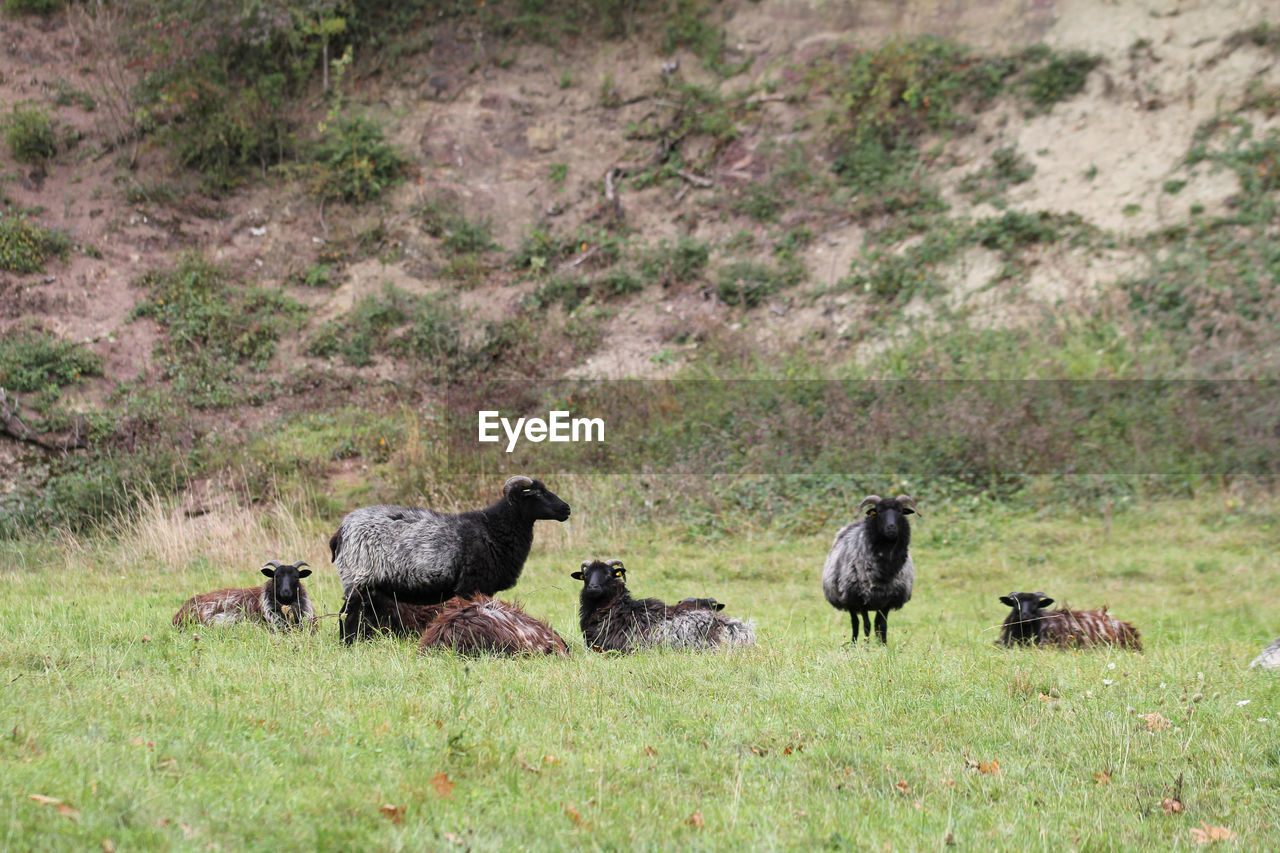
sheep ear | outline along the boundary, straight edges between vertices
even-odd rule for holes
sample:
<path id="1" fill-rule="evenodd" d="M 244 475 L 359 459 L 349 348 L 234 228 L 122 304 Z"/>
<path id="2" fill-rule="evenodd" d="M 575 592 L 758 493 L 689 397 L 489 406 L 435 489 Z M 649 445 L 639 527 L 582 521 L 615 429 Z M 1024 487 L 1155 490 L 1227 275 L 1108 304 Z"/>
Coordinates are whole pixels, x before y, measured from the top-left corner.
<path id="1" fill-rule="evenodd" d="M 1038 602 L 1038 606 L 1042 608 L 1047 607 L 1054 603 L 1054 599 L 1046 597 L 1041 597 Z"/>
<path id="2" fill-rule="evenodd" d="M 860 513 L 868 507 L 878 504 L 883 499 L 877 495 L 869 495 L 862 500 L 858 507 L 857 512 Z"/>
<path id="3" fill-rule="evenodd" d="M 268 566 L 264 566 L 261 570 L 262 574 L 270 578 L 274 577 L 275 573 L 274 569 L 273 569 Z"/>
<path id="4" fill-rule="evenodd" d="M 305 578 L 311 575 L 312 573 L 310 569 L 300 569 L 298 573 L 299 578 Z"/>
<path id="5" fill-rule="evenodd" d="M 904 514 L 919 513 L 915 505 L 914 500 L 911 496 L 903 494 L 897 497 L 898 502 L 902 505 Z"/>
<path id="6" fill-rule="evenodd" d="M 584 573 L 581 571 L 576 571 L 571 574 L 571 578 L 581 581 L 585 580 Z"/>
<path id="7" fill-rule="evenodd" d="M 1004 604 L 1011 607 L 1017 607 L 1018 603 L 1016 599 L 1009 595 L 999 597 L 999 601 Z"/>

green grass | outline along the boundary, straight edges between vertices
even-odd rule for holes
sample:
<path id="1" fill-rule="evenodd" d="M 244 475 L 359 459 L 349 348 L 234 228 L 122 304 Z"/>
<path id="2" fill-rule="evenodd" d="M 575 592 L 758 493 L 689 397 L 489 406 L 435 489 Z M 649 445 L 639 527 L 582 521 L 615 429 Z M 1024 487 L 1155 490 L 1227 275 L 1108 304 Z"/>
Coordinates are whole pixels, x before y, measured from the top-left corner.
<path id="1" fill-rule="evenodd" d="M 1276 632 L 1276 503 L 1219 495 L 1196 501 L 1141 506 L 1113 518 L 1036 517 L 922 502 L 913 548 L 918 566 L 917 597 L 891 619 L 889 648 L 849 648 L 847 619 L 823 602 L 817 577 L 832 531 L 799 538 L 745 535 L 710 551 L 651 527 L 618 530 L 598 517 L 542 526 L 516 596 L 570 639 L 570 660 L 462 660 L 446 655 L 418 656 L 411 644 L 387 640 L 341 649 L 332 618 L 316 634 L 274 636 L 252 628 L 176 630 L 168 622 L 183 597 L 221 585 L 257 583 L 256 566 L 269 557 L 305 558 L 319 568 L 308 583 L 321 613 L 337 610 L 339 591 L 323 545 L 332 524 L 281 511 L 226 511 L 197 520 L 153 509 L 120 536 L 0 544 L 6 594 L 0 605 L 0 755 L 5 848 L 185 849 L 208 846 L 259 849 L 881 848 L 940 849 L 949 834 L 961 849 L 1163 849 L 1188 845 L 1201 822 L 1228 827 L 1246 849 L 1273 849 L 1279 841 L 1280 759 L 1276 736 L 1280 681 L 1245 665 Z M 633 592 L 664 597 L 710 593 L 757 622 L 759 647 L 729 656 L 646 652 L 616 658 L 585 652 L 575 626 L 576 589 L 567 575 L 585 555 L 626 556 Z M 1146 653 L 1005 651 L 991 646 L 1002 614 L 997 595 L 1030 586 L 1084 607 L 1107 603 L 1142 629 Z M 1165 815 L 1159 805 L 1181 778 L 1182 814 Z M 1171 726 L 1151 730 L 1140 714 L 1160 713 Z M 31 800 L 33 793 L 58 799 L 75 813 Z M 970 763 L 999 762 L 999 772 L 983 773 Z M 75 585 L 49 582 L 75 569 Z"/>

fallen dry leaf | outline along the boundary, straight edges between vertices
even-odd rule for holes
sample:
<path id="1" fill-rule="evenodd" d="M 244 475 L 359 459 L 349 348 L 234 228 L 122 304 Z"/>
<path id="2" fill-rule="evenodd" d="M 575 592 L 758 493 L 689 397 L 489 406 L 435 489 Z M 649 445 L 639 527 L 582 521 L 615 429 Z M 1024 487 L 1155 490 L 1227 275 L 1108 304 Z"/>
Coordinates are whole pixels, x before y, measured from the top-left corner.
<path id="1" fill-rule="evenodd" d="M 905 780 L 901 780 L 895 783 L 895 787 L 900 793 L 905 794 L 909 792 L 910 788 L 908 784 Z"/>
<path id="2" fill-rule="evenodd" d="M 645 753 L 650 757 L 657 757 L 658 752 L 650 746 L 646 745 L 644 749 Z"/>
<path id="3" fill-rule="evenodd" d="M 1190 830 L 1194 843 L 1202 845 L 1233 839 L 1237 834 L 1223 826 L 1211 826 L 1202 821 L 1201 828 L 1194 828 Z"/>
<path id="4" fill-rule="evenodd" d="M 78 818 L 78 811 L 72 806 L 59 799 L 40 794 L 30 794 L 30 799 L 40 804 L 53 807 L 57 810 L 59 814 L 73 820 Z"/>
<path id="5" fill-rule="evenodd" d="M 397 806 L 389 804 L 385 804 L 379 808 L 379 812 L 393 823 L 398 824 L 402 822 L 405 810 L 403 806 Z"/>
<path id="6" fill-rule="evenodd" d="M 1166 797 L 1161 801 L 1161 806 L 1164 814 L 1180 814 L 1183 810 L 1183 805 L 1179 798 L 1173 797 Z"/>
<path id="7" fill-rule="evenodd" d="M 545 764 L 549 764 L 554 765 L 560 763 L 559 759 L 554 756 L 550 755 L 543 755 L 542 760 Z"/>
<path id="8" fill-rule="evenodd" d="M 1139 715 L 1139 719 L 1145 720 L 1148 730 L 1152 731 L 1168 729 L 1171 727 L 1171 722 L 1165 718 L 1157 712 Z"/>
<path id="9" fill-rule="evenodd" d="M 1109 784 L 1111 780 L 1111 773 L 1108 771 L 1102 771 L 1094 774 L 1095 784 L 1098 786 L 1104 786 Z"/>
<path id="10" fill-rule="evenodd" d="M 998 759 L 994 759 L 988 762 L 979 762 L 976 767 L 980 773 L 985 775 L 1000 774 L 1000 765 Z"/>
<path id="11" fill-rule="evenodd" d="M 111 839 L 102 839 L 101 846 L 104 853 L 116 853 L 116 847 L 115 842 Z"/>
<path id="12" fill-rule="evenodd" d="M 445 772 L 438 772 L 431 777 L 430 782 L 437 795 L 442 798 L 449 798 L 455 786 L 455 784 Z"/>
<path id="13" fill-rule="evenodd" d="M 575 825 L 582 825 L 583 820 L 578 810 L 572 804 L 566 804 L 564 807 L 564 812 Z"/>
<path id="14" fill-rule="evenodd" d="M 690 826 L 699 829 L 704 828 L 704 820 L 699 809 L 696 811 L 686 819 L 685 823 Z"/>

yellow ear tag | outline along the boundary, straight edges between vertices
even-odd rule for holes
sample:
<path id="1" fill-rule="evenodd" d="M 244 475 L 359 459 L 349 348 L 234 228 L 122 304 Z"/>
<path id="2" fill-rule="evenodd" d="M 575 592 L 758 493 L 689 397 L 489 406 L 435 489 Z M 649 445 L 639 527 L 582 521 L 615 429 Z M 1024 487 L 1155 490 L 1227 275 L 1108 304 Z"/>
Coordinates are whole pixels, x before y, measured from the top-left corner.
<path id="1" fill-rule="evenodd" d="M 624 571 L 621 569 L 617 569 L 613 572 L 614 577 L 621 577 L 624 575 Z"/>
<path id="2" fill-rule="evenodd" d="M 877 511 L 873 509 L 869 509 L 867 513 L 868 516 L 875 516 Z"/>

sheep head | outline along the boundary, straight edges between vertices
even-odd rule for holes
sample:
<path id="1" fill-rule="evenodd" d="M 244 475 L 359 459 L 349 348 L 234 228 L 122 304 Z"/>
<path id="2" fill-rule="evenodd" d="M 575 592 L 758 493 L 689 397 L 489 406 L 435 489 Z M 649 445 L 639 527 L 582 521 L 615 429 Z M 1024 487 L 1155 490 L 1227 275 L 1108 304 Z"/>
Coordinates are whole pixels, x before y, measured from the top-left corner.
<path id="1" fill-rule="evenodd" d="M 303 561 L 299 561 L 293 564 L 284 564 L 279 561 L 273 560 L 265 564 L 261 570 L 263 575 L 271 579 L 270 585 L 274 599 L 284 605 L 292 604 L 297 601 L 299 595 L 300 581 L 311 574 L 310 568 L 304 568 L 309 565 Z"/>
<path id="2" fill-rule="evenodd" d="M 625 590 L 625 568 L 621 560 L 611 559 L 605 561 L 595 560 L 584 560 L 581 565 L 581 570 L 571 573 L 572 578 L 583 582 L 582 596 L 589 599 L 602 598 Z"/>
<path id="3" fill-rule="evenodd" d="M 524 517 L 530 521 L 548 519 L 564 522 L 570 515 L 570 506 L 547 488 L 541 481 L 522 475 L 518 475 L 510 478 L 503 486 L 503 497 L 510 504 L 518 509 Z"/>
<path id="4" fill-rule="evenodd" d="M 1027 592 L 1014 592 L 999 598 L 1000 602 L 1014 609 L 1020 621 L 1029 622 L 1042 618 L 1042 609 L 1052 604 L 1054 600 L 1048 597 L 1042 592 L 1027 593 Z"/>
<path id="5" fill-rule="evenodd" d="M 901 540 L 905 543 L 909 538 L 909 525 L 906 516 L 917 512 L 913 497 L 904 494 L 894 498 L 883 498 L 874 494 L 866 497 L 859 503 L 858 512 L 865 513 L 864 522 L 877 539 L 889 541 Z"/>

